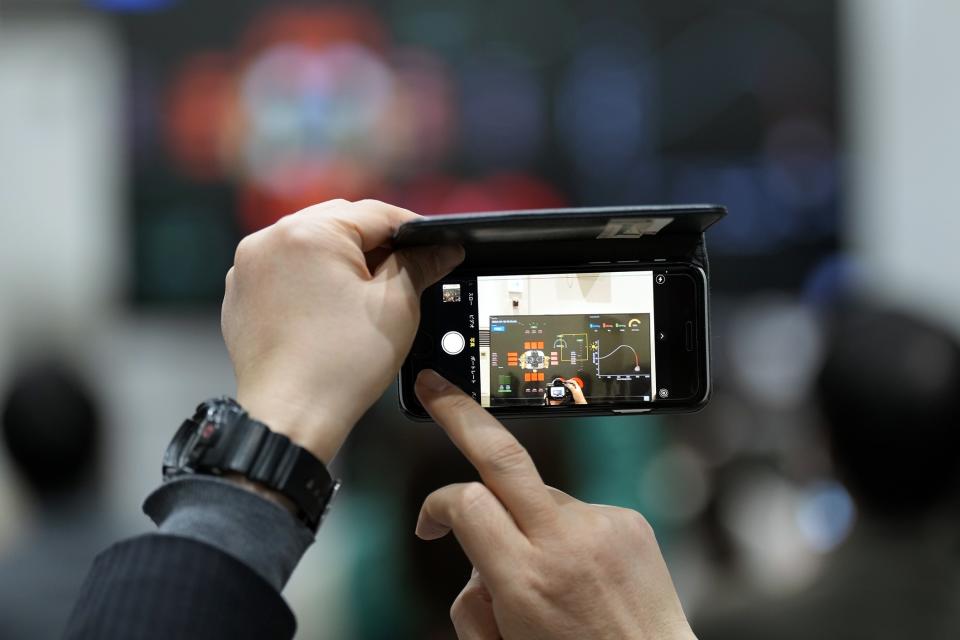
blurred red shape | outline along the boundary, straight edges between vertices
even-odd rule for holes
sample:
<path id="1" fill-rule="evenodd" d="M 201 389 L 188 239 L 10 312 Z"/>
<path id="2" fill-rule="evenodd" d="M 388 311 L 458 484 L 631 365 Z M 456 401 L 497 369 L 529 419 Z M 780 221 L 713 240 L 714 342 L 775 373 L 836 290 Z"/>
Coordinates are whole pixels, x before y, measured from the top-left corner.
<path id="1" fill-rule="evenodd" d="M 242 38 L 241 49 L 245 55 L 254 56 L 267 49 L 278 44 L 293 44 L 315 49 L 320 49 L 338 42 L 358 43 L 375 50 L 382 51 L 388 46 L 388 36 L 378 16 L 367 8 L 347 5 L 332 5 L 317 7 L 294 7 L 270 8 L 253 20 L 251 25 Z"/>
<path id="2" fill-rule="evenodd" d="M 231 122 L 235 108 L 235 83 L 233 66 L 230 56 L 218 53 L 204 53 L 189 58 L 182 69 L 175 77 L 168 93 L 164 121 L 168 149 L 177 168 L 194 179 L 202 181 L 216 180 L 223 177 L 224 172 L 222 156 L 226 153 Z"/>
<path id="3" fill-rule="evenodd" d="M 415 211 L 426 214 L 461 213 L 467 212 L 551 208 L 567 206 L 567 201 L 561 192 L 543 179 L 533 175 L 521 173 L 505 173 L 495 175 L 476 181 L 461 181 L 445 176 L 432 175 L 414 182 L 398 195 L 405 206 Z"/>

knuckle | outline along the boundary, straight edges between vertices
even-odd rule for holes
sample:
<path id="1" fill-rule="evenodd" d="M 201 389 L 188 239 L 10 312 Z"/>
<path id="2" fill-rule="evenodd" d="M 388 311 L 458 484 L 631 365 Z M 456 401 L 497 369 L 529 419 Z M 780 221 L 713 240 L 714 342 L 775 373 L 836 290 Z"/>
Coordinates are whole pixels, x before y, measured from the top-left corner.
<path id="1" fill-rule="evenodd" d="M 655 533 L 649 522 L 643 515 L 636 511 L 629 509 L 622 509 L 617 512 L 618 518 L 633 539 L 642 541 L 647 543 L 656 541 Z"/>
<path id="2" fill-rule="evenodd" d="M 451 620 L 456 628 L 460 628 L 461 624 L 469 620 L 472 611 L 486 602 L 488 607 L 491 601 L 491 597 L 485 586 L 477 580 L 470 579 L 454 600 L 450 607 L 449 614 Z"/>
<path id="3" fill-rule="evenodd" d="M 363 235 L 361 228 L 356 219 L 348 214 L 334 214 L 316 221 L 325 232 L 325 236 L 331 239 L 347 237 L 353 239 L 358 242 Z"/>
<path id="4" fill-rule="evenodd" d="M 316 235 L 312 225 L 308 224 L 305 219 L 291 216 L 286 216 L 275 224 L 275 234 L 284 246 L 290 248 L 295 248 L 305 246 L 310 246 L 315 243 Z"/>
<path id="5" fill-rule="evenodd" d="M 241 239 L 236 248 L 234 258 L 234 265 L 243 265 L 248 263 L 256 252 L 254 248 L 255 242 L 252 235 L 249 235 Z"/>
<path id="6" fill-rule="evenodd" d="M 449 612 L 450 619 L 456 627 L 463 619 L 467 606 L 466 600 L 469 596 L 469 585 L 456 597 L 451 605 Z"/>
<path id="7" fill-rule="evenodd" d="M 593 509 L 588 520 L 590 534 L 589 538 L 596 541 L 602 546 L 606 545 L 611 536 L 615 536 L 618 528 L 615 517 L 605 509 Z"/>
<path id="8" fill-rule="evenodd" d="M 459 393 L 448 397 L 449 409 L 451 413 L 460 414 L 465 414 L 474 410 L 477 406 L 475 402 L 467 395 Z"/>
<path id="9" fill-rule="evenodd" d="M 460 514 L 471 513 L 483 509 L 490 499 L 491 495 L 486 486 L 479 482 L 474 481 L 464 484 L 460 492 L 456 507 Z"/>
<path id="10" fill-rule="evenodd" d="M 311 215 L 323 216 L 329 214 L 329 212 L 345 206 L 351 204 L 349 201 L 342 198 L 335 199 L 332 199 L 313 204 L 299 211 L 298 213 L 307 213 Z"/>
<path id="11" fill-rule="evenodd" d="M 494 472 L 508 472 L 513 470 L 528 463 L 529 459 L 529 455 L 526 449 L 516 440 L 511 438 L 503 441 L 493 446 L 484 458 L 488 461 Z"/>
<path id="12" fill-rule="evenodd" d="M 450 619 L 456 627 L 461 615 L 460 611 L 462 607 L 462 601 L 463 595 L 462 593 L 456 597 L 449 610 L 449 615 Z"/>

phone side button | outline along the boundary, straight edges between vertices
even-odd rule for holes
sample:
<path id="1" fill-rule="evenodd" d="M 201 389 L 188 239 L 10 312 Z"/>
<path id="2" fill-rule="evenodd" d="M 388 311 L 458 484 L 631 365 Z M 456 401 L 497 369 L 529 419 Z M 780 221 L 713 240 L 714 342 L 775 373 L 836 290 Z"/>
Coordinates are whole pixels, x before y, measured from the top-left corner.
<path id="1" fill-rule="evenodd" d="M 694 330 L 692 321 L 687 321 L 684 326 L 685 347 L 687 351 L 693 351 L 696 345 L 694 334 Z"/>
<path id="2" fill-rule="evenodd" d="M 633 414 L 637 414 L 649 412 L 651 410 L 648 408 L 644 408 L 640 409 L 614 409 L 612 413 L 626 415 Z"/>

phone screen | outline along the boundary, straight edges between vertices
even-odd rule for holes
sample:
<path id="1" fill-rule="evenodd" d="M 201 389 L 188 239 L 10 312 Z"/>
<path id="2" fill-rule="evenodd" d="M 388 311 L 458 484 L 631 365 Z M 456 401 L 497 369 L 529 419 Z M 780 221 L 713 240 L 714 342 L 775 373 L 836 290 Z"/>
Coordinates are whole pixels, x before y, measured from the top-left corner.
<path id="1" fill-rule="evenodd" d="M 477 278 L 477 319 L 479 342 L 480 403 L 485 406 L 633 401 L 650 401 L 656 384 L 655 373 L 653 271 L 544 274 L 483 276 Z M 573 390 L 566 382 L 570 381 L 579 388 Z"/>
<path id="2" fill-rule="evenodd" d="M 697 331 L 705 324 L 702 287 L 696 287 L 695 268 L 665 265 L 648 268 L 596 268 L 520 273 L 455 273 L 423 293 L 421 328 L 410 359 L 414 369 L 431 367 L 461 387 L 486 408 L 525 413 L 538 407 L 641 406 L 659 402 L 676 403 L 697 394 L 700 384 Z"/>

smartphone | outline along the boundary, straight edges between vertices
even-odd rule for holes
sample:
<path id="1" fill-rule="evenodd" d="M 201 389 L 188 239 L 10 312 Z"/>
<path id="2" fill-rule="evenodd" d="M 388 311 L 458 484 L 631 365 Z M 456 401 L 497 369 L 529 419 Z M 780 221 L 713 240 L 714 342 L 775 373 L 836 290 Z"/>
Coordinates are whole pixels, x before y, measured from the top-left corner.
<path id="1" fill-rule="evenodd" d="M 421 369 L 433 368 L 497 416 L 617 415 L 689 411 L 703 407 L 710 394 L 707 278 L 703 269 L 694 263 L 632 260 L 600 264 L 556 265 L 549 267 L 463 267 L 426 290 L 421 299 L 421 322 L 413 346 L 400 374 L 400 403 L 404 412 L 415 419 L 428 417 L 413 392 L 415 378 Z M 536 248 L 528 244 L 516 250 L 527 251 Z"/>

